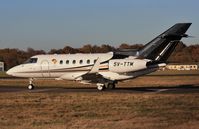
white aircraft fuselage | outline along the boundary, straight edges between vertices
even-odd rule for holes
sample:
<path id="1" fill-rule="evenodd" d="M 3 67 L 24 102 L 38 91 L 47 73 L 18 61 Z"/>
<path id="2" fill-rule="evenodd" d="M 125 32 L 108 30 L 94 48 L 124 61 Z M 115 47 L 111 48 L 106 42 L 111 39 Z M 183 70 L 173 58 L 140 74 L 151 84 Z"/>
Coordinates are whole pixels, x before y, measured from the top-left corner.
<path id="1" fill-rule="evenodd" d="M 7 70 L 7 74 L 18 77 L 35 78 L 57 78 L 71 80 L 80 80 L 81 76 L 90 72 L 97 61 L 101 62 L 100 63 L 97 69 L 94 73 L 102 75 L 107 79 L 114 80 L 112 81 L 121 80 L 132 78 L 137 76 L 131 73 L 136 73 L 139 71 L 143 72 L 147 68 L 145 64 L 151 60 L 135 59 L 135 57 L 129 57 L 125 59 L 111 59 L 113 56 L 113 52 L 108 52 L 110 53 L 84 54 L 63 54 L 43 55 L 39 55 L 31 57 L 30 59 L 23 64 L 14 67 L 8 71 Z"/>

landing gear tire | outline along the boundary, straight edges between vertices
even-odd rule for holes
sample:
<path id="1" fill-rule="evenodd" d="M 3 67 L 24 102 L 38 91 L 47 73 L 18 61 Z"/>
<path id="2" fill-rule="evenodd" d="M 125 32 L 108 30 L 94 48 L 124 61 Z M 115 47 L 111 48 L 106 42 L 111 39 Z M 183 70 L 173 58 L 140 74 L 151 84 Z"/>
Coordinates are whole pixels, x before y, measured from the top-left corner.
<path id="1" fill-rule="evenodd" d="M 97 89 L 100 91 L 104 90 L 104 86 L 97 86 Z"/>
<path id="2" fill-rule="evenodd" d="M 115 83 L 108 83 L 107 85 L 107 89 L 115 89 Z"/>
<path id="3" fill-rule="evenodd" d="M 97 84 L 97 88 L 99 91 L 103 91 L 105 88 L 106 87 L 102 84 Z"/>
<path id="4" fill-rule="evenodd" d="M 29 90 L 33 90 L 34 89 L 34 85 L 33 84 L 29 84 L 28 87 Z"/>
<path id="5" fill-rule="evenodd" d="M 28 89 L 31 90 L 35 89 L 34 88 L 33 82 L 33 78 L 30 78 L 29 81 Z"/>

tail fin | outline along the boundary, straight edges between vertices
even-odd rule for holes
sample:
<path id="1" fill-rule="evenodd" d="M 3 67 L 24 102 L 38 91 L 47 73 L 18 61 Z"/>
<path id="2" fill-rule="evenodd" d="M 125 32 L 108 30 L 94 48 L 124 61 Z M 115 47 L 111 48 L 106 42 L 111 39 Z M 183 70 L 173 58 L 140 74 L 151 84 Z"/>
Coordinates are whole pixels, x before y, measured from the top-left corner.
<path id="1" fill-rule="evenodd" d="M 183 37 L 188 37 L 188 35 L 184 33 L 188 30 L 188 29 L 192 23 L 177 23 L 166 31 L 161 34 L 151 41 L 144 46 L 138 53 L 139 53 L 138 57 L 141 58 L 151 59 L 151 60 L 163 62 L 166 61 L 175 48 L 179 42 Z"/>

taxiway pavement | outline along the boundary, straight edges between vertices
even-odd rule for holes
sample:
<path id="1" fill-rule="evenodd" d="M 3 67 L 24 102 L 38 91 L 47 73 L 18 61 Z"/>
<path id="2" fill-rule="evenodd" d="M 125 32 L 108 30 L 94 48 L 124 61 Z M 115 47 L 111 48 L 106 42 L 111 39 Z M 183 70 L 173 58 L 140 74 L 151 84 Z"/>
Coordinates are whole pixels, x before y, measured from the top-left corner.
<path id="1" fill-rule="evenodd" d="M 32 90 L 28 90 L 27 87 L 6 86 L 0 86 L 0 93 L 12 93 L 10 92 L 22 93 L 26 92 L 31 93 L 63 93 L 78 92 L 87 93 L 100 92 L 104 92 L 121 93 L 176 93 L 174 94 L 183 93 L 199 93 L 199 85 L 180 85 L 178 86 L 170 86 L 172 87 L 167 86 L 151 87 L 133 87 L 133 86 L 129 88 L 130 87 L 121 87 L 110 90 L 111 89 L 107 89 L 103 91 L 99 91 L 94 87 L 76 88 L 78 87 L 71 88 L 67 88 L 51 87 L 47 88 L 41 87 L 36 87 L 36 88 Z"/>

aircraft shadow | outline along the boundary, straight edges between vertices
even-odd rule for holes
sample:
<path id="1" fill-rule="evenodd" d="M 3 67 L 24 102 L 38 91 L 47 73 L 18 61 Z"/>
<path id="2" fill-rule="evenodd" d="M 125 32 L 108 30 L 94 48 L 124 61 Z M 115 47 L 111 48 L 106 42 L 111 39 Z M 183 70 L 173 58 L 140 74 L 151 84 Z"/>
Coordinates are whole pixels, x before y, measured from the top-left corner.
<path id="1" fill-rule="evenodd" d="M 148 92 L 180 92 L 178 93 L 184 92 L 188 92 L 186 91 L 193 92 L 199 92 L 199 85 L 177 85 L 175 86 L 161 86 L 145 87 L 122 87 L 114 89 L 116 90 L 126 90 L 133 91 Z"/>
<path id="2" fill-rule="evenodd" d="M 117 87 L 114 89 L 106 89 L 102 92 L 110 92 L 125 93 L 123 92 L 130 93 L 151 93 L 155 92 L 160 93 L 195 93 L 195 92 L 199 93 L 199 85 L 177 85 L 175 86 L 161 86 L 145 87 L 134 87 L 136 86 L 128 87 Z M 69 87 L 67 88 L 62 88 L 61 87 L 60 92 L 100 92 L 95 88 L 97 87 Z"/>

